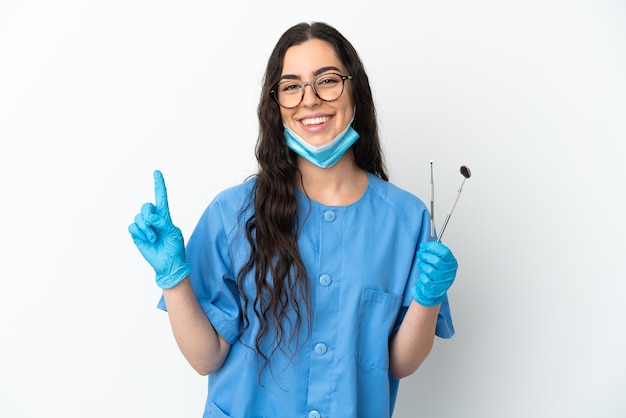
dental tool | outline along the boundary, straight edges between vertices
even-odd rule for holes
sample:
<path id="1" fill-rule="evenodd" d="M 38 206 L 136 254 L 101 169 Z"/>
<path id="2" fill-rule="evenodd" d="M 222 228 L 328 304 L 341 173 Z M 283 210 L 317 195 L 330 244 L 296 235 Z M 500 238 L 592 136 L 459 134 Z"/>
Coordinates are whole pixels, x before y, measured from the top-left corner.
<path id="1" fill-rule="evenodd" d="M 431 241 L 435 239 L 435 234 L 434 211 L 434 192 L 433 169 L 433 162 L 434 161 L 430 160 L 430 212 L 431 216 L 430 223 L 430 229 Z"/>
<path id="2" fill-rule="evenodd" d="M 471 172 L 468 167 L 464 165 L 460 167 L 460 173 L 462 174 L 463 178 L 461 185 L 458 190 L 456 198 L 451 210 L 445 219 L 440 233 L 436 242 L 440 242 L 443 235 L 446 227 L 452 214 L 460 196 L 463 186 L 466 180 L 471 177 Z M 432 233 L 432 222 L 431 224 L 431 235 Z M 431 189 L 431 197 L 433 193 Z M 431 205 L 433 205 L 432 200 L 431 201 Z M 432 181 L 431 184 L 432 186 Z"/>

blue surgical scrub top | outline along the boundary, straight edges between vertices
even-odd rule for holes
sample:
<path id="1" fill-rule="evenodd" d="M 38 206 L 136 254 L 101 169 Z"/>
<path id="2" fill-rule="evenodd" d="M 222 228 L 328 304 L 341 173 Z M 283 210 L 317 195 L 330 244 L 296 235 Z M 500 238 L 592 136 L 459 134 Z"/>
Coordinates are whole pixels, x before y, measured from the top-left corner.
<path id="1" fill-rule="evenodd" d="M 259 377 L 261 361 L 252 349 L 258 328 L 252 308 L 247 312 L 253 324 L 241 335 L 243 303 L 236 286 L 237 273 L 248 259 L 249 249 L 243 231 L 251 209 L 241 210 L 249 203 L 255 182 L 254 178 L 218 194 L 202 215 L 187 244 L 187 259 L 193 266 L 190 279 L 198 300 L 217 332 L 232 345 L 223 365 L 209 376 L 207 397 L 204 417 L 269 418 L 283 417 L 322 418 L 384 418 L 392 415 L 399 382 L 389 374 L 389 339 L 398 328 L 412 300 L 411 291 L 418 275 L 416 252 L 421 242 L 430 238 L 429 214 L 423 202 L 415 196 L 369 173 L 367 190 L 359 200 L 349 206 L 327 206 L 311 200 L 298 190 L 299 249 L 310 280 L 312 319 L 310 323 L 305 318 L 298 337 L 289 342 L 291 350 L 277 351 L 272 355 L 270 364 Z M 441 306 L 436 329 L 436 336 L 448 338 L 454 334 L 447 297 Z M 247 280 L 243 290 L 254 300 L 254 288 Z M 166 310 L 162 297 L 158 306 Z"/>

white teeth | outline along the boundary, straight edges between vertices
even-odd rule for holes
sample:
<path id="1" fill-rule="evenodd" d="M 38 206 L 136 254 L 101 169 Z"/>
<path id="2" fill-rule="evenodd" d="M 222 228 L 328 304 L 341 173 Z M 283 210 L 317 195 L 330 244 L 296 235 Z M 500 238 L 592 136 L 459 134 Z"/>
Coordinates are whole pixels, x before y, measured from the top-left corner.
<path id="1" fill-rule="evenodd" d="M 301 122 L 305 125 L 321 124 L 326 122 L 331 119 L 330 118 L 329 116 L 323 116 L 325 117 L 321 117 L 302 119 Z"/>

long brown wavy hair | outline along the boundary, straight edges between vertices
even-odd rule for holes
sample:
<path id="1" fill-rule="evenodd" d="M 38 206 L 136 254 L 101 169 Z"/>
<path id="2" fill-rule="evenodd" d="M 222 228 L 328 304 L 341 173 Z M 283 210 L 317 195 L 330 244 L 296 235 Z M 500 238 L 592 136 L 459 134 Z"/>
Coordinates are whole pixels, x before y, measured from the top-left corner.
<path id="1" fill-rule="evenodd" d="M 295 194 L 296 182 L 300 180 L 296 154 L 287 147 L 279 106 L 269 91 L 280 81 L 285 53 L 292 46 L 301 44 L 311 39 L 324 40 L 331 45 L 353 78 L 352 99 L 356 109 L 353 126 L 360 136 L 352 147 L 356 163 L 361 168 L 387 181 L 387 175 L 378 134 L 377 117 L 368 78 L 363 65 L 355 49 L 345 37 L 330 25 L 320 22 L 300 23 L 290 28 L 280 37 L 271 54 L 266 69 L 258 108 L 259 132 L 255 152 L 259 167 L 256 182 L 250 202 L 254 209 L 245 226 L 246 237 L 251 249 L 250 257 L 238 275 L 237 284 L 244 303 L 243 328 L 241 335 L 250 327 L 252 319 L 246 315 L 251 303 L 260 328 L 255 341 L 255 349 L 262 362 L 260 373 L 270 364 L 271 357 L 277 350 L 294 353 L 289 349 L 290 343 L 299 333 L 305 319 L 311 324 L 310 292 L 308 278 L 298 247 L 297 204 Z M 253 270 L 256 295 L 252 301 L 244 291 L 244 277 Z M 290 322 L 291 312 L 295 313 L 295 322 Z"/>

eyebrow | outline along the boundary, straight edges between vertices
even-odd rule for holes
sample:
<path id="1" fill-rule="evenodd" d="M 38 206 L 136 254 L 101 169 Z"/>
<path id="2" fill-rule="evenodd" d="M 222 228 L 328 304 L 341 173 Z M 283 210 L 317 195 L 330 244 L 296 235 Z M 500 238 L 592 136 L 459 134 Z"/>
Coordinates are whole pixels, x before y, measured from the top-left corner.
<path id="1" fill-rule="evenodd" d="M 325 66 L 327 67 L 322 67 L 313 72 L 314 77 L 316 77 L 319 75 L 329 71 L 336 71 L 340 73 L 342 71 L 338 68 L 333 66 Z M 301 80 L 300 76 L 291 74 L 285 74 L 280 77 L 281 81 L 283 79 L 290 79 Z"/>

